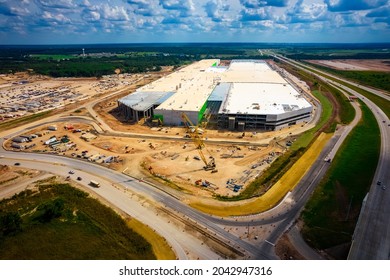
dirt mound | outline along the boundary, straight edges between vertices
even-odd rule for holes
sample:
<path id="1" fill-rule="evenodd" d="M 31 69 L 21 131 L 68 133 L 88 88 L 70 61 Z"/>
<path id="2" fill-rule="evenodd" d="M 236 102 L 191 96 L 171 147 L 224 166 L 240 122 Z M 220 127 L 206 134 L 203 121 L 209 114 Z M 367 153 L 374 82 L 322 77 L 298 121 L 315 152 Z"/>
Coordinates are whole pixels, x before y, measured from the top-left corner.
<path id="1" fill-rule="evenodd" d="M 10 171 L 10 167 L 6 165 L 0 165 L 0 173 L 1 175 L 9 171 Z"/>

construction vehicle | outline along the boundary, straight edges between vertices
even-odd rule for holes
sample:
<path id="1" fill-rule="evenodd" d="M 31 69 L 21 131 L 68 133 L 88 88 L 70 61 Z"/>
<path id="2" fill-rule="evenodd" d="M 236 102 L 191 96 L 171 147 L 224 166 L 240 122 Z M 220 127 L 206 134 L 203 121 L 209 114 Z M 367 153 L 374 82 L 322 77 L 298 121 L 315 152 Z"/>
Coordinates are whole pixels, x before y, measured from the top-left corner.
<path id="1" fill-rule="evenodd" d="M 208 162 L 202 150 L 205 149 L 205 145 L 203 140 L 201 134 L 203 134 L 203 130 L 199 128 L 199 125 L 195 126 L 184 112 L 183 112 L 181 116 L 185 125 L 187 129 L 187 132 L 194 143 L 201 159 L 205 165 L 203 169 L 207 171 L 211 170 L 212 171 L 216 169 L 216 166 L 214 157 L 210 155 L 210 159 Z"/>

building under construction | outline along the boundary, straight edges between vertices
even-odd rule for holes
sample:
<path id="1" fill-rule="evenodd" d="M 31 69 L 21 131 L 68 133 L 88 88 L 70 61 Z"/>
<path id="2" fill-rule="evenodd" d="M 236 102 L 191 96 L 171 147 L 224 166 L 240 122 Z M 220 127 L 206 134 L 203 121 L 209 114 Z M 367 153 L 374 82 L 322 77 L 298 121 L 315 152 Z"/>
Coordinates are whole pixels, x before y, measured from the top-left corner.
<path id="1" fill-rule="evenodd" d="M 127 118 L 136 121 L 142 118 L 158 119 L 163 125 L 176 126 L 183 125 L 182 113 L 186 114 L 193 124 L 197 124 L 202 120 L 205 114 L 210 117 L 210 122 L 220 129 L 239 130 L 253 129 L 272 130 L 277 129 L 301 122 L 307 121 L 311 118 L 312 106 L 300 92 L 291 85 L 277 72 L 270 68 L 268 64 L 261 60 L 233 60 L 229 66 L 220 66 L 217 59 L 199 61 L 160 79 L 142 87 L 135 92 L 119 100 L 117 104 Z"/>

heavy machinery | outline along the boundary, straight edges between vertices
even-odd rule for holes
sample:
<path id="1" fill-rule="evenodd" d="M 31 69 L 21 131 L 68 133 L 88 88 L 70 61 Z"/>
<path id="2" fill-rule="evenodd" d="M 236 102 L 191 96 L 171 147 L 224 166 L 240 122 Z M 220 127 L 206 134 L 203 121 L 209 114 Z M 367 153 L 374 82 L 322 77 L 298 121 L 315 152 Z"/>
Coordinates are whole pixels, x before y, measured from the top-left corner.
<path id="1" fill-rule="evenodd" d="M 199 154 L 200 158 L 203 162 L 205 164 L 204 169 L 204 170 L 209 171 L 216 172 L 216 166 L 214 157 L 212 156 L 208 157 L 210 158 L 209 162 L 206 158 L 202 150 L 205 149 L 205 145 L 203 140 L 202 138 L 203 130 L 199 128 L 199 125 L 195 126 L 194 125 L 185 113 L 183 112 L 181 116 L 185 125 L 187 128 L 187 132 L 190 137 L 193 141 Z"/>

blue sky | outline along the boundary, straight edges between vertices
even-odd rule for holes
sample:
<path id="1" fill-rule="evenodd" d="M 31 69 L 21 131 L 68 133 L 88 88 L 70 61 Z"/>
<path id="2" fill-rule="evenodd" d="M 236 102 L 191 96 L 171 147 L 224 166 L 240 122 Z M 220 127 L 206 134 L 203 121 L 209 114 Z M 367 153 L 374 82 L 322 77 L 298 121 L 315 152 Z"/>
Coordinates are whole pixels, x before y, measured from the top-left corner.
<path id="1" fill-rule="evenodd" d="M 109 43 L 168 42 L 328 42 L 352 43 L 365 42 L 390 42 L 390 0 L 216 0 L 44 0 L 0 0 L 0 44 L 64 44 Z"/>

